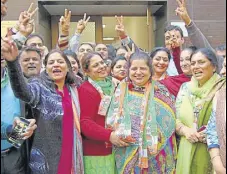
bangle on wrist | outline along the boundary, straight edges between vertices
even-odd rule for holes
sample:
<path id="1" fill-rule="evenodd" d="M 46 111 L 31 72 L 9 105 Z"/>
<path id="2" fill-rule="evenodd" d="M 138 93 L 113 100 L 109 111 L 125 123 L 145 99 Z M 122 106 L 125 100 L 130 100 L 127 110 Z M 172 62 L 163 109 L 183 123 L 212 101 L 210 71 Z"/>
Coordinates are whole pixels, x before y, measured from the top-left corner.
<path id="1" fill-rule="evenodd" d="M 191 18 L 188 23 L 185 25 L 190 26 L 192 22 Z"/>

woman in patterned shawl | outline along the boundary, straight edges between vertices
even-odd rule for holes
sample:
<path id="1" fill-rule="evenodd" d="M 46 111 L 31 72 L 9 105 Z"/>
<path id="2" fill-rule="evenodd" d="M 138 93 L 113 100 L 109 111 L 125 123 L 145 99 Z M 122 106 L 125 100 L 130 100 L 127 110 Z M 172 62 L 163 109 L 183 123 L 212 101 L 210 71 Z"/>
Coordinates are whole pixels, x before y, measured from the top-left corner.
<path id="1" fill-rule="evenodd" d="M 193 76 L 191 81 L 183 84 L 177 97 L 176 104 L 177 121 L 176 125 L 176 129 L 177 133 L 181 136 L 178 154 L 176 172 L 178 174 L 212 174 L 213 172 L 212 166 L 207 148 L 205 131 L 207 123 L 210 118 L 211 114 L 213 99 L 215 94 L 219 89 L 223 87 L 225 83 L 225 79 L 220 78 L 220 77 L 216 72 L 217 62 L 217 58 L 215 54 L 212 50 L 206 48 L 202 48 L 193 53 L 191 57 L 191 68 Z"/>
<path id="2" fill-rule="evenodd" d="M 79 121 L 80 109 L 75 81 L 70 63 L 67 57 L 61 51 L 55 50 L 51 51 L 45 58 L 44 62 L 46 69 L 40 76 L 40 78 L 31 79 L 29 83 L 26 83 L 17 58 L 18 52 L 16 46 L 12 46 L 14 44 L 6 40 L 3 44 L 5 51 L 3 54 L 7 62 L 11 84 L 14 92 L 16 96 L 33 107 L 33 111 L 37 122 L 37 129 L 34 136 L 29 164 L 33 174 L 84 174 L 82 147 L 82 141 L 80 133 L 80 126 Z"/>
<path id="3" fill-rule="evenodd" d="M 116 165 L 118 174 L 155 174 L 153 173 L 162 174 L 171 174 L 175 172 L 176 158 L 175 118 L 175 113 L 174 104 L 175 100 L 173 96 L 171 96 L 166 88 L 158 82 L 151 80 L 152 72 L 150 56 L 143 52 L 137 52 L 132 54 L 129 61 L 129 82 L 121 82 L 114 95 L 107 115 L 106 126 L 108 128 L 116 131 L 116 133 L 121 139 L 129 144 L 128 146 L 116 147 L 114 149 Z"/>

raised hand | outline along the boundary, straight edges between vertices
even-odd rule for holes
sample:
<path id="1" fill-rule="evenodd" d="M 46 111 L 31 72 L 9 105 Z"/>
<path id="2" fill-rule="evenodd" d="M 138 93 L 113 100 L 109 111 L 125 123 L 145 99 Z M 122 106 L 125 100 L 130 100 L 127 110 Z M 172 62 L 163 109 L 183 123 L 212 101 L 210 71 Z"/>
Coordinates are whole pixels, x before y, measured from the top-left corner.
<path id="1" fill-rule="evenodd" d="M 177 39 L 177 37 L 175 36 L 177 36 L 176 32 L 178 31 L 174 30 L 171 30 L 173 31 L 168 31 L 167 34 L 166 32 L 167 38 L 169 38 L 167 42 L 166 40 L 166 47 L 170 50 L 174 49 L 178 47 L 180 47 L 181 43 L 179 43 L 179 39 Z"/>
<path id="2" fill-rule="evenodd" d="M 68 35 L 69 33 L 71 18 L 71 11 L 70 11 L 67 9 L 65 9 L 65 13 L 64 16 L 61 16 L 60 21 L 60 33 L 64 35 Z"/>
<path id="3" fill-rule="evenodd" d="M 31 21 L 32 19 L 38 10 L 38 7 L 33 10 L 34 3 L 31 3 L 31 4 L 28 10 L 21 13 L 19 17 L 19 23 L 25 24 L 29 23 L 30 19 Z"/>
<path id="4" fill-rule="evenodd" d="M 128 45 L 125 46 L 127 50 L 127 52 L 125 56 L 127 60 L 128 61 L 130 57 L 134 52 L 135 54 L 135 45 L 136 44 L 132 43 L 132 49 L 130 49 Z"/>
<path id="5" fill-rule="evenodd" d="M 2 38 L 1 41 L 1 54 L 3 58 L 7 61 L 15 61 L 17 59 L 18 53 L 19 52 L 15 42 L 11 39 L 7 38 Z"/>
<path id="6" fill-rule="evenodd" d="M 60 34 L 63 35 L 68 35 L 69 33 L 71 18 L 71 11 L 70 11 L 67 9 L 65 9 L 65 13 L 64 16 L 61 16 L 60 21 L 60 28 L 59 26 L 60 30 Z"/>
<path id="7" fill-rule="evenodd" d="M 85 12 L 84 17 L 84 18 L 78 21 L 76 32 L 77 33 L 81 34 L 84 30 L 86 27 L 86 26 L 90 19 L 90 15 L 87 19 L 86 14 Z"/>
<path id="8" fill-rule="evenodd" d="M 123 16 L 119 17 L 115 16 L 117 23 L 115 29 L 116 31 L 118 36 L 121 37 L 121 38 L 126 36 L 126 34 L 123 22 Z"/>
<path id="9" fill-rule="evenodd" d="M 38 8 L 36 8 L 33 10 L 34 3 L 31 3 L 31 4 L 28 10 L 21 13 L 19 17 L 19 22 L 18 20 L 17 28 L 20 33 L 26 37 L 30 35 L 33 32 L 34 28 L 34 20 L 33 18 L 36 13 L 38 10 Z"/>
<path id="10" fill-rule="evenodd" d="M 172 48 L 172 36 L 169 30 L 168 32 L 167 30 L 166 34 L 166 38 L 169 38 L 167 39 L 166 40 L 166 44 L 165 42 L 166 48 L 168 48 L 170 51 Z"/>
<path id="11" fill-rule="evenodd" d="M 191 23 L 191 19 L 188 13 L 186 6 L 186 0 L 176 0 L 178 4 L 178 6 L 176 10 L 175 11 L 177 16 L 181 16 L 179 17 L 184 21 L 187 26 L 189 26 Z"/>

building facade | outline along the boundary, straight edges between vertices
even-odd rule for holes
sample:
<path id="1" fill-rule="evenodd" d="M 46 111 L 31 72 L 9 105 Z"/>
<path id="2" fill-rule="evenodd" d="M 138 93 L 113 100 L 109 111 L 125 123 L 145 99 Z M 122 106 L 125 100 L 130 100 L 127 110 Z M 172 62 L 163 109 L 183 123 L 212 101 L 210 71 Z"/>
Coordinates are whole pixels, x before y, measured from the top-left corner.
<path id="1" fill-rule="evenodd" d="M 71 34 L 73 34 L 76 26 L 76 22 L 83 17 L 83 13 L 86 13 L 91 16 L 91 19 L 85 33 L 83 32 L 82 41 L 93 41 L 98 43 L 102 42 L 107 44 L 112 43 L 117 43 L 117 38 L 114 29 L 116 22 L 114 18 L 115 15 L 121 15 L 125 16 L 125 23 L 126 31 L 139 46 L 144 50 L 151 51 L 154 46 L 162 46 L 164 43 L 164 30 L 165 26 L 173 22 L 181 22 L 178 16 L 175 15 L 175 10 L 177 6 L 176 0 L 161 0 L 139 1 L 126 1 L 122 0 L 112 1 L 108 0 L 104 1 L 72 0 L 50 0 L 46 1 L 32 0 L 23 0 L 21 1 L 9 0 L 8 5 L 8 14 L 4 20 L 9 21 L 13 21 L 17 20 L 20 13 L 28 8 L 31 2 L 35 3 L 35 5 L 39 7 L 39 11 L 35 18 L 35 32 L 39 33 L 44 37 L 45 43 L 49 49 L 54 48 L 56 44 L 58 36 L 58 22 L 60 18 L 64 13 L 65 8 L 72 10 L 72 25 Z M 213 47 L 215 47 L 226 42 L 226 0 L 187 0 L 187 6 L 191 17 L 209 41 Z M 190 42 L 187 40 L 186 46 L 190 46 Z"/>

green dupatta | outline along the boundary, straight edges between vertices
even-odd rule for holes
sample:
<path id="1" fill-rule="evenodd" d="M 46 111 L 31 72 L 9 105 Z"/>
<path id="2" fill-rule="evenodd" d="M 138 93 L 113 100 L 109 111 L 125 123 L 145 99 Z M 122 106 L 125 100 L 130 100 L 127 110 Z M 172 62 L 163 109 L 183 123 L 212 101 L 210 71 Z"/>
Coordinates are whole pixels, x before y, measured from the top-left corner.
<path id="1" fill-rule="evenodd" d="M 105 95 L 109 95 L 110 96 L 112 94 L 114 86 L 112 82 L 112 79 L 109 77 L 108 76 L 105 80 L 101 81 L 95 81 L 96 84 L 101 87 L 102 90 Z"/>
<path id="2" fill-rule="evenodd" d="M 196 109 L 200 109 L 198 116 L 197 127 L 199 128 L 204 125 L 207 125 L 211 114 L 212 106 L 212 102 L 216 92 L 221 88 L 222 88 L 225 83 L 225 79 L 220 78 L 218 74 L 214 74 L 207 83 L 202 86 L 204 87 L 199 88 L 197 79 L 192 78 L 191 82 L 186 83 L 182 86 L 177 98 L 176 104 L 177 114 L 177 123 L 181 122 L 185 125 L 192 128 L 193 127 L 193 123 L 195 119 L 194 113 Z M 207 149 L 207 145 L 202 143 L 197 143 L 193 144 L 188 141 L 185 137 L 181 137 L 180 145 L 178 153 L 178 157 L 176 173 L 179 174 L 208 174 L 212 173 L 212 165 L 210 161 L 210 157 Z"/>

